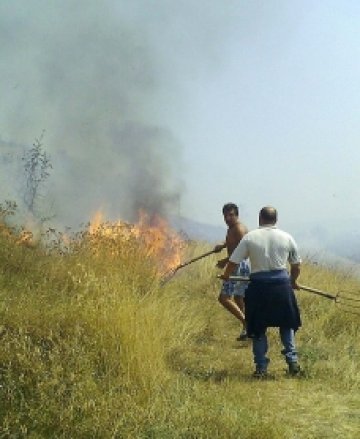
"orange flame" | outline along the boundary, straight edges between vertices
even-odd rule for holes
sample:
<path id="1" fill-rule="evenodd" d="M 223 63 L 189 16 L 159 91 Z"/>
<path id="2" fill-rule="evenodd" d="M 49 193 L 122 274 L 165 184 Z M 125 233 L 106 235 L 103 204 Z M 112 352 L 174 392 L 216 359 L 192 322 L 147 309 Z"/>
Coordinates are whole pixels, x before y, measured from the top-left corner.
<path id="1" fill-rule="evenodd" d="M 94 234 L 100 227 L 101 225 L 104 221 L 103 215 L 101 211 L 97 211 L 94 216 L 94 217 L 91 221 L 89 227 L 89 232 L 90 234 Z"/>
<path id="2" fill-rule="evenodd" d="M 105 222 L 102 212 L 98 211 L 90 222 L 89 229 L 90 235 L 99 234 L 103 237 L 116 238 L 126 241 L 132 238 L 136 239 L 141 245 L 146 257 L 150 258 L 157 262 L 159 276 L 180 265 L 185 247 L 185 242 L 176 231 L 172 230 L 166 220 L 158 216 L 151 216 L 147 213 L 143 211 L 139 211 L 139 219 L 137 223 L 133 224 L 129 224 L 120 220 L 115 222 Z"/>

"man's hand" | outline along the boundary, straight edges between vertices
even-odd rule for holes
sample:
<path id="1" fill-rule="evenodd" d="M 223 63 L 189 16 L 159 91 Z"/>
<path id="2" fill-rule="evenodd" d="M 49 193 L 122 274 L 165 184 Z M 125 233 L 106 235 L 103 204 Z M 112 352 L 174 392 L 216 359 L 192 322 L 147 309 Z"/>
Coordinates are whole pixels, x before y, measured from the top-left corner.
<path id="1" fill-rule="evenodd" d="M 219 244 L 215 246 L 213 250 L 216 253 L 220 252 L 227 246 L 224 244 Z"/>
<path id="2" fill-rule="evenodd" d="M 228 261 L 228 258 L 226 258 L 224 259 L 218 260 L 216 266 L 216 267 L 221 269 L 225 268 L 226 265 Z"/>
<path id="3" fill-rule="evenodd" d="M 291 285 L 294 290 L 300 290 L 300 286 L 298 284 L 296 280 L 291 280 Z"/>
<path id="4" fill-rule="evenodd" d="M 239 265 L 234 263 L 230 261 L 228 263 L 227 261 L 226 267 L 224 273 L 218 276 L 220 278 L 224 280 L 229 280 L 230 275 L 234 272 L 234 269 Z"/>

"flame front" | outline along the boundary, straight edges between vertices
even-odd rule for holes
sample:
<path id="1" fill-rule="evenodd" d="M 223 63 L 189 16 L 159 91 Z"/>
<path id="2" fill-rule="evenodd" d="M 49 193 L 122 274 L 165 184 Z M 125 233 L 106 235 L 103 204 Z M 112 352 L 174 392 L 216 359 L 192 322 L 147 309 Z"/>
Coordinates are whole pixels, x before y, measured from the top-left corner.
<path id="1" fill-rule="evenodd" d="M 136 239 L 145 255 L 156 262 L 158 273 L 160 276 L 175 268 L 180 264 L 185 247 L 185 242 L 179 235 L 179 234 L 170 228 L 166 220 L 158 216 L 151 216 L 143 211 L 139 212 L 139 221 L 133 225 L 120 220 L 115 222 L 105 222 L 103 213 L 99 210 L 95 215 L 89 226 L 89 231 L 90 235 L 99 235 L 104 238 L 115 239 L 126 242 L 130 239 Z"/>

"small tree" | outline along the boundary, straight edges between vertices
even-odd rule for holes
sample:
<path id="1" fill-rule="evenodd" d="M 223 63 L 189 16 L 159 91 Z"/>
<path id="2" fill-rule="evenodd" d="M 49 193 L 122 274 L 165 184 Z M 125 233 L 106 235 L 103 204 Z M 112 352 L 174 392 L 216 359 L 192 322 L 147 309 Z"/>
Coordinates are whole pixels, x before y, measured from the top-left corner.
<path id="1" fill-rule="evenodd" d="M 14 216 L 17 208 L 16 202 L 11 200 L 6 200 L 2 203 L 0 203 L 0 223 L 5 221 L 8 217 L 13 216 Z"/>
<path id="2" fill-rule="evenodd" d="M 22 159 L 24 163 L 25 177 L 25 189 L 23 197 L 23 200 L 28 210 L 34 217 L 39 219 L 39 214 L 37 210 L 37 205 L 38 199 L 43 197 L 41 190 L 50 174 L 50 169 L 52 169 L 52 165 L 49 157 L 44 150 L 43 145 L 44 130 L 40 137 L 36 138 L 31 148 L 27 151 L 25 153 Z"/>

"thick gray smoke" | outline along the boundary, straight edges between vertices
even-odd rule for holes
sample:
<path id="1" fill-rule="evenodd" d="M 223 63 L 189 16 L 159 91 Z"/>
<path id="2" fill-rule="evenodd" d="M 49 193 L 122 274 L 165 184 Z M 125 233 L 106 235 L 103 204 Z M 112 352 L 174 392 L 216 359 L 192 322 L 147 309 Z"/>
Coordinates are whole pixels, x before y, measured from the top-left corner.
<path id="1" fill-rule="evenodd" d="M 163 79 L 162 66 L 163 60 L 146 30 L 144 17 L 137 12 L 144 2 L 109 1 L 65 1 L 16 0 L 0 2 L 1 73 L 0 160 L 1 179 L 0 198 L 13 198 L 20 189 L 18 161 L 25 149 L 45 130 L 43 142 L 54 168 L 48 181 L 49 201 L 59 223 L 71 225 L 87 220 L 96 210 L 101 209 L 110 217 L 134 220 L 140 208 L 166 216 L 170 212 L 176 213 L 181 196 L 181 147 L 169 129 L 161 124 L 158 105 Z"/>

